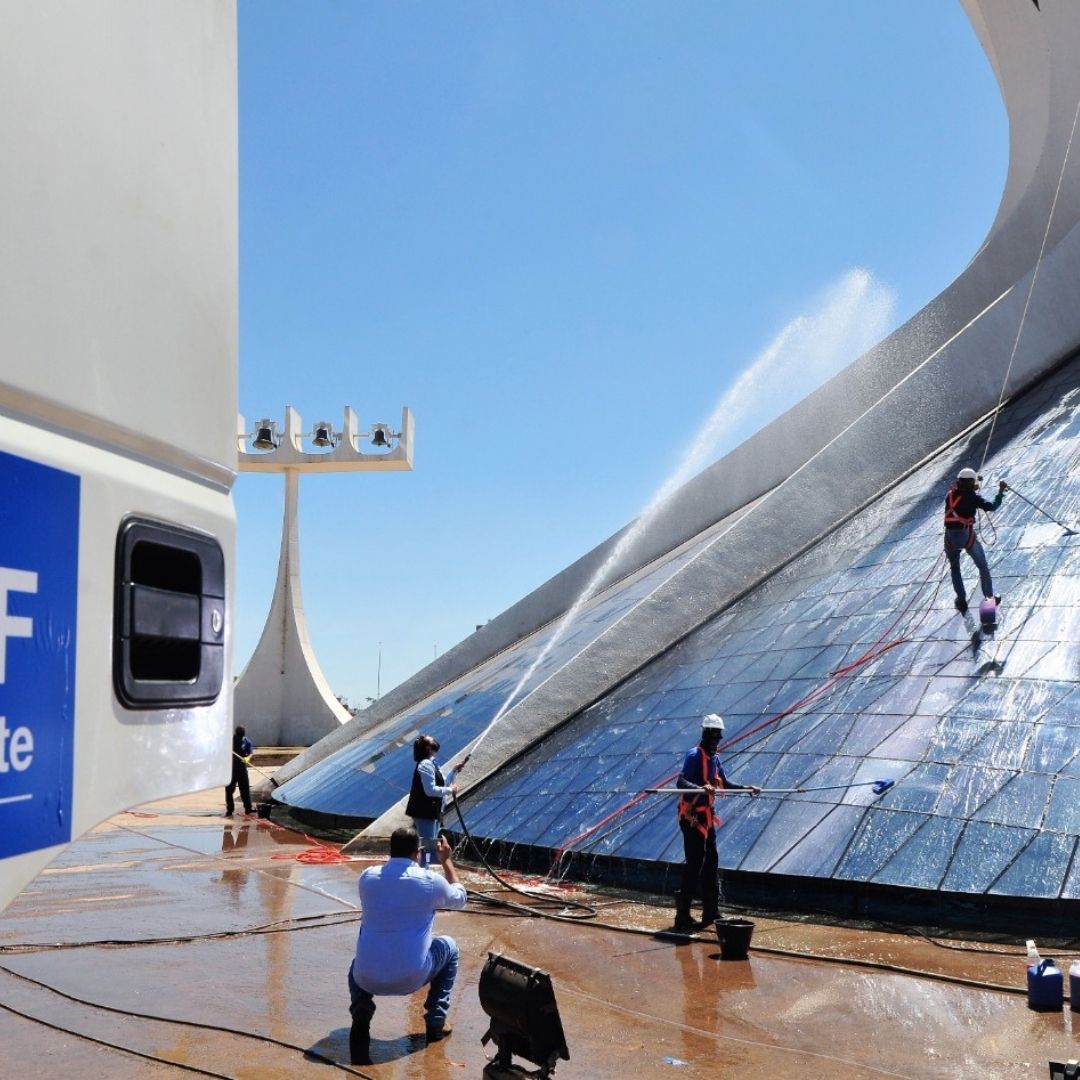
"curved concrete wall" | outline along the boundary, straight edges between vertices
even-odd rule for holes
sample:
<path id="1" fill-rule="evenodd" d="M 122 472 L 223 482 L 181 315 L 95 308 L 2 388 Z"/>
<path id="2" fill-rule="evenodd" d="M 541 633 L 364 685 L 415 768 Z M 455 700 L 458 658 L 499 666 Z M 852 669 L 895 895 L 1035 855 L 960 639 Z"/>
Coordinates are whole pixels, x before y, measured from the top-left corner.
<path id="1" fill-rule="evenodd" d="M 759 582 L 997 405 L 1044 237 L 1047 243 L 1007 386 L 1011 394 L 1046 371 L 1080 344 L 1080 310 L 1075 303 L 1080 273 L 1080 147 L 1061 174 L 1080 96 L 1080 6 L 1056 4 L 1043 11 L 1016 0 L 966 0 L 965 7 L 998 77 L 1011 125 L 1010 167 L 1001 206 L 986 239 L 965 271 L 922 311 L 850 367 L 684 486 L 645 539 L 631 550 L 615 576 L 630 572 L 756 499 L 762 500 L 648 601 L 510 712 L 484 743 L 469 769 L 474 783 L 547 730 L 589 704 L 647 660 Z M 623 529 L 293 762 L 278 778 L 285 780 L 377 724 L 403 711 L 469 669 L 565 611 L 617 543 Z"/>

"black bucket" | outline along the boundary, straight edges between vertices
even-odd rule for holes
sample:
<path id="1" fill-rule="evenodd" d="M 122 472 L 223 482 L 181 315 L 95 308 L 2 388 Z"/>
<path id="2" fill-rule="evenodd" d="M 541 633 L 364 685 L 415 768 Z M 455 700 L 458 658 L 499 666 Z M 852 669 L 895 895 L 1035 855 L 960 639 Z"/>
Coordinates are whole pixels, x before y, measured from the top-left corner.
<path id="1" fill-rule="evenodd" d="M 721 917 L 715 921 L 715 927 L 720 946 L 721 959 L 739 961 L 748 959 L 748 953 L 754 925 L 750 920 L 734 917 Z"/>
<path id="2" fill-rule="evenodd" d="M 272 803 L 267 802 L 257 804 L 256 809 L 258 818 L 263 819 L 268 819 L 271 817 Z"/>

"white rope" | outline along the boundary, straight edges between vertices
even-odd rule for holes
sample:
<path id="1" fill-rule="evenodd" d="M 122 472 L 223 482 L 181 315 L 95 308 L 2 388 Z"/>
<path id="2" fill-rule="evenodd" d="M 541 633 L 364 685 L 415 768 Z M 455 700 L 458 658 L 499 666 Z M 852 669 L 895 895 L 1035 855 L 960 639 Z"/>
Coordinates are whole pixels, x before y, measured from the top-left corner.
<path id="1" fill-rule="evenodd" d="M 1040 267 L 1043 260 L 1056 208 L 1080 115 L 1080 101 L 1079 99 L 1058 180 L 1037 259 L 1035 264 L 998 401 L 995 409 L 978 471 L 981 473 L 987 457 L 1001 407 L 1006 395 L 1009 380 L 1028 313 Z"/>

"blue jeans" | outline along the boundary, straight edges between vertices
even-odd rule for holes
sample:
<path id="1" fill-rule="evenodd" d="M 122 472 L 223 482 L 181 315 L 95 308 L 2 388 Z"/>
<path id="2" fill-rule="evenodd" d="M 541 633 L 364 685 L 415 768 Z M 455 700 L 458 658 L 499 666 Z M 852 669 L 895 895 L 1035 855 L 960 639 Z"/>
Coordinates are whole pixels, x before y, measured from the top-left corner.
<path id="1" fill-rule="evenodd" d="M 454 940 L 447 936 L 438 936 L 433 938 L 430 948 L 431 970 L 428 993 L 425 1002 L 425 1021 L 427 1027 L 437 1029 L 444 1026 L 449 1008 L 452 989 L 457 975 L 459 959 L 459 949 Z M 350 994 L 350 1012 L 354 1026 L 368 1026 L 376 1008 L 373 995 L 359 986 L 355 981 L 350 963 L 347 980 Z"/>
<path id="2" fill-rule="evenodd" d="M 963 601 L 966 597 L 966 591 L 960 569 L 960 556 L 969 537 L 968 529 L 946 530 L 945 551 L 950 567 L 952 582 L 957 598 Z M 978 539 L 975 537 L 970 547 L 966 549 L 979 571 L 981 589 L 985 599 L 994 596 L 990 571 L 984 550 Z"/>
<path id="3" fill-rule="evenodd" d="M 412 818 L 412 822 L 420 839 L 421 851 L 420 866 L 425 869 L 429 867 L 435 852 L 435 843 L 439 833 L 440 823 L 437 819 L 422 819 Z"/>

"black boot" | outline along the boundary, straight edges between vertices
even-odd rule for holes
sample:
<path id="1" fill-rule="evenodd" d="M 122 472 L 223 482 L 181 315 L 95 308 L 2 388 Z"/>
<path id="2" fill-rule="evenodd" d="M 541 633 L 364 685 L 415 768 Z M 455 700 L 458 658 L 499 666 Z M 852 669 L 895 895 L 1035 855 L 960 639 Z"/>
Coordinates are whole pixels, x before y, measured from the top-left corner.
<path id="1" fill-rule="evenodd" d="M 675 930 L 681 932 L 690 932 L 696 929 L 697 925 L 694 920 L 691 913 L 691 896 L 680 891 L 675 891 L 676 914 L 674 925 Z"/>
<path id="2" fill-rule="evenodd" d="M 714 924 L 718 917 L 719 913 L 718 907 L 719 903 L 719 891 L 706 893 L 703 898 L 702 925 L 706 928 Z"/>
<path id="3" fill-rule="evenodd" d="M 366 1018 L 353 1020 L 350 1031 L 350 1059 L 352 1064 L 371 1064 L 370 1053 L 370 1020 Z"/>

